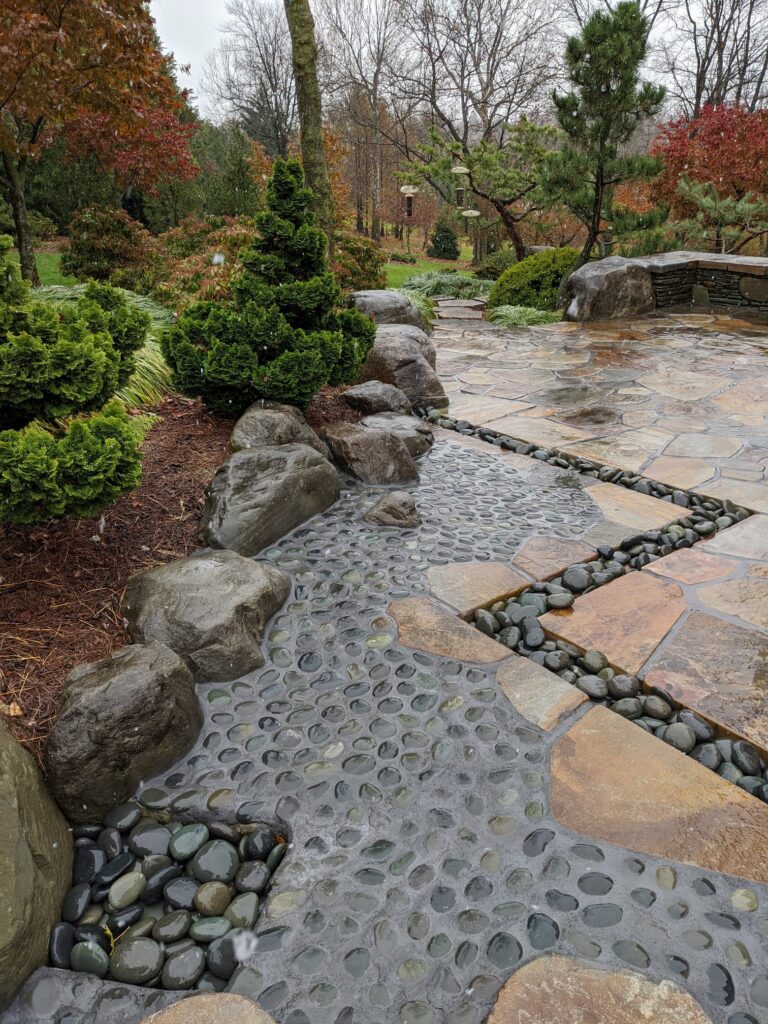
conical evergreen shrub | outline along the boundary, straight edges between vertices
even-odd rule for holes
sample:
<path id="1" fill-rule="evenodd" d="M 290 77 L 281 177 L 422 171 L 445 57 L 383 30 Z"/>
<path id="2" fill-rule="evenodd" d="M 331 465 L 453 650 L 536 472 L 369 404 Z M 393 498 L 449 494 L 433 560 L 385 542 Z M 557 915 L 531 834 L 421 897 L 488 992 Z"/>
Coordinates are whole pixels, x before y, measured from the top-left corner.
<path id="1" fill-rule="evenodd" d="M 268 211 L 256 215 L 259 238 L 239 255 L 244 271 L 232 289 L 232 298 L 225 303 L 199 302 L 190 307 L 163 336 L 163 352 L 173 371 L 175 386 L 188 394 L 201 396 L 212 409 L 237 416 L 256 399 L 269 399 L 305 408 L 322 385 L 352 382 L 374 340 L 375 325 L 357 310 L 341 308 L 341 291 L 327 265 L 327 245 L 324 233 L 316 226 L 310 205 L 313 193 L 304 184 L 302 168 L 296 161 L 276 160 L 267 192 Z"/>
<path id="2" fill-rule="evenodd" d="M 139 482 L 141 462 L 138 433 L 120 402 L 110 401 L 116 388 L 126 382 L 134 367 L 134 354 L 145 340 L 150 318 L 144 312 L 129 307 L 121 293 L 106 285 L 89 285 L 80 301 L 60 310 L 33 301 L 29 290 L 8 258 L 12 239 L 0 235 L 0 523 L 31 523 L 64 515 L 92 515 Z"/>

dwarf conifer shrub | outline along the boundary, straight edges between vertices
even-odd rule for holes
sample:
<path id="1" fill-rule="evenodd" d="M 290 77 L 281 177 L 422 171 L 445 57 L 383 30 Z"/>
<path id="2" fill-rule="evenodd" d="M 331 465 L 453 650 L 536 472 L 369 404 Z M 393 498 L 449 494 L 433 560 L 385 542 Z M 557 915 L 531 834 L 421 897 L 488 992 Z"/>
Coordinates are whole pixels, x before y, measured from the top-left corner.
<path id="1" fill-rule="evenodd" d="M 61 310 L 33 301 L 27 286 L 6 257 L 12 240 L 0 235 L 0 522 L 30 523 L 66 515 L 91 515 L 137 484 L 140 474 L 139 435 L 121 404 L 111 399 L 115 390 L 131 375 L 135 351 L 144 343 L 150 318 L 142 311 L 129 308 L 121 294 L 105 285 L 90 285 L 81 299 Z"/>
<path id="2" fill-rule="evenodd" d="M 426 255 L 434 259 L 457 260 L 460 253 L 457 235 L 450 221 L 442 216 L 437 222 L 430 238 L 430 243 Z"/>
<path id="3" fill-rule="evenodd" d="M 510 267 L 502 273 L 490 291 L 488 302 L 489 309 L 499 306 L 525 306 L 543 310 L 552 310 L 556 308 L 559 289 L 563 277 L 574 270 L 579 260 L 579 252 L 573 248 L 566 247 L 540 252 L 530 256 Z"/>
<path id="4" fill-rule="evenodd" d="M 305 408 L 320 386 L 352 382 L 376 335 L 374 322 L 356 310 L 340 308 L 341 289 L 327 268 L 326 235 L 316 226 L 310 205 L 313 193 L 305 186 L 299 163 L 277 159 L 267 193 L 268 210 L 255 216 L 259 237 L 239 255 L 244 271 L 231 287 L 229 299 L 223 302 L 198 302 L 189 307 L 163 337 L 163 351 L 173 371 L 176 387 L 189 394 L 202 396 L 211 409 L 236 416 L 256 399 L 270 399 Z"/>

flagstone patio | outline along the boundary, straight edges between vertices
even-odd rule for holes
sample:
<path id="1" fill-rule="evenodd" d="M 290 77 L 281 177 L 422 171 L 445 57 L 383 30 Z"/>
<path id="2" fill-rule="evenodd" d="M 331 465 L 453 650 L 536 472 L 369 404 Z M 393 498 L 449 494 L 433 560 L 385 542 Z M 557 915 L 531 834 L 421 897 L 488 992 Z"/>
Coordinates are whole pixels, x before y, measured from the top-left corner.
<path id="1" fill-rule="evenodd" d="M 291 842 L 257 922 L 254 951 L 233 977 L 231 991 L 250 997 L 278 1024 L 516 1024 L 526 1021 L 610 1024 L 768 1024 L 768 804 L 614 712 L 545 667 L 474 628 L 473 615 L 600 556 L 597 549 L 679 521 L 687 507 L 439 428 L 434 448 L 419 461 L 420 481 L 410 488 L 423 522 L 412 530 L 376 526 L 361 518 L 382 492 L 346 477 L 340 501 L 259 554 L 292 576 L 292 597 L 265 631 L 265 666 L 232 682 L 199 684 L 205 720 L 198 744 L 168 772 L 143 782 L 137 797 L 149 813 L 177 820 L 273 821 Z M 768 329 L 724 318 L 671 315 L 619 325 L 561 325 L 510 332 L 460 317 L 444 306 L 434 338 L 454 413 L 503 431 L 644 473 L 681 488 L 707 471 L 706 494 L 722 483 L 759 514 L 758 502 L 740 497 L 739 485 L 762 488 L 768 450 L 765 416 Z M 730 734 L 768 751 L 765 688 L 768 681 L 768 515 L 756 514 L 576 597 L 571 608 L 549 611 L 538 620 L 548 634 L 667 691 Z M 35 973 L 0 1020 L 4 1024 L 136 1024 L 184 995 L 45 968 Z"/>

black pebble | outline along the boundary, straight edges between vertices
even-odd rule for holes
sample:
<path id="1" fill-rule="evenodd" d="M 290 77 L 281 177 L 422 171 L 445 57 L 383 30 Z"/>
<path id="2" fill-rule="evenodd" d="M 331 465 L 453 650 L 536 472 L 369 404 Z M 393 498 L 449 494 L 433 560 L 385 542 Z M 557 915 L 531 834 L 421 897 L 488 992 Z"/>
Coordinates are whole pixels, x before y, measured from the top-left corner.
<path id="1" fill-rule="evenodd" d="M 81 925 L 75 931 L 75 942 L 93 942 L 98 945 L 109 955 L 111 948 L 110 941 L 103 928 L 94 924 L 89 925 Z"/>
<path id="2" fill-rule="evenodd" d="M 722 762 L 722 756 L 716 744 L 712 742 L 699 743 L 690 753 L 690 756 L 699 763 L 712 770 L 716 770 Z"/>
<path id="3" fill-rule="evenodd" d="M 97 846 L 105 852 L 107 859 L 111 860 L 119 855 L 122 849 L 122 841 L 120 833 L 116 828 L 106 828 L 101 831 L 97 840 Z"/>
<path id="4" fill-rule="evenodd" d="M 194 910 L 194 896 L 201 883 L 190 877 L 173 878 L 163 887 L 163 895 L 166 901 L 175 909 Z M 154 882 L 157 876 L 150 881 Z M 146 888 L 144 894 L 146 897 Z"/>
<path id="5" fill-rule="evenodd" d="M 255 829 L 247 835 L 245 847 L 246 849 L 246 856 L 247 860 L 264 861 L 274 846 L 276 841 L 275 836 L 271 828 L 267 825 L 262 823 L 257 825 Z"/>
<path id="6" fill-rule="evenodd" d="M 128 852 L 121 854 L 109 861 L 96 875 L 94 880 L 97 885 L 107 884 L 111 884 L 118 878 L 129 870 L 133 865 L 136 858 L 132 853 Z"/>
<path id="7" fill-rule="evenodd" d="M 70 969 L 70 956 L 75 940 L 75 929 L 72 924 L 60 920 L 52 927 L 49 944 L 49 955 L 52 966 L 62 969 Z"/>
<path id="8" fill-rule="evenodd" d="M 162 868 L 150 876 L 142 893 L 142 900 L 148 905 L 152 904 L 159 901 L 166 885 L 179 878 L 182 873 L 182 869 L 180 865 L 172 864 L 170 866 Z"/>
<path id="9" fill-rule="evenodd" d="M 120 934 L 132 925 L 137 923 L 142 918 L 145 908 L 145 904 L 138 902 L 128 906 L 113 914 L 107 920 L 107 926 L 114 937 Z"/>
<path id="10" fill-rule="evenodd" d="M 761 771 L 760 757 L 755 747 L 743 740 L 738 740 L 733 743 L 732 758 L 733 763 L 746 775 L 753 776 L 758 776 Z"/>
<path id="11" fill-rule="evenodd" d="M 64 921 L 74 923 L 79 919 L 86 910 L 91 901 L 91 886 L 85 883 L 81 883 L 72 887 L 65 896 L 62 906 L 61 916 Z"/>
<path id="12" fill-rule="evenodd" d="M 92 883 L 96 875 L 105 865 L 107 861 L 107 857 L 104 851 L 94 846 L 79 848 L 75 854 L 73 869 L 73 884 Z"/>

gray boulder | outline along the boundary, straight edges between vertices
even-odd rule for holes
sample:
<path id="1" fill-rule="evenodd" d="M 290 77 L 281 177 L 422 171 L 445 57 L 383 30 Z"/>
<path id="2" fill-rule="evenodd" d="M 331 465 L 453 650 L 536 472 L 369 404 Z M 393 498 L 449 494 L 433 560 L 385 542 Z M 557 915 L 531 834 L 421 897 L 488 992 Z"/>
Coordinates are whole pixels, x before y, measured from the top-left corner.
<path id="1" fill-rule="evenodd" d="M 275 567 L 255 562 L 232 551 L 219 550 L 207 552 L 150 569 L 132 578 L 126 588 L 122 606 L 130 638 L 137 643 L 157 641 L 168 646 L 185 660 L 197 681 L 210 680 L 222 681 L 234 679 L 264 664 L 260 643 L 267 620 L 282 606 L 290 591 L 289 577 Z"/>
<path id="2" fill-rule="evenodd" d="M 567 280 L 565 290 L 565 319 L 572 321 L 596 321 L 635 316 L 653 311 L 656 305 L 650 271 L 638 261 L 614 255 L 593 263 L 588 263 L 574 271 Z"/>
<path id="3" fill-rule="evenodd" d="M 0 720 L 0 1010 L 8 1003 L 29 974 L 47 961 L 49 931 L 59 918 L 62 899 L 70 884 L 72 867 L 72 837 L 64 817 L 47 790 L 42 776 L 33 757 L 17 741 Z"/>
<path id="4" fill-rule="evenodd" d="M 57 802 L 71 820 L 78 823 L 97 820 L 110 808 L 131 796 L 140 780 L 168 768 L 192 747 L 203 721 L 191 673 L 179 656 L 162 644 L 154 643 L 126 646 L 106 658 L 74 669 L 66 680 L 59 712 L 49 735 L 44 755 L 47 775 Z"/>
<path id="5" fill-rule="evenodd" d="M 427 326 L 418 308 L 409 297 L 399 290 L 365 290 L 354 292 L 351 297 L 356 308 L 373 319 L 378 324 L 409 324 L 419 327 Z"/>
<path id="6" fill-rule="evenodd" d="M 366 415 L 387 412 L 410 413 L 412 406 L 406 395 L 397 387 L 377 381 L 369 381 L 349 387 L 341 396 L 350 407 Z"/>
<path id="7" fill-rule="evenodd" d="M 404 337 L 408 338 L 417 344 L 421 354 L 434 370 L 436 363 L 436 349 L 429 336 L 425 331 L 412 325 L 382 325 L 377 328 L 377 338 L 393 338 L 400 339 Z"/>
<path id="8" fill-rule="evenodd" d="M 421 522 L 421 518 L 417 511 L 414 500 L 408 492 L 402 491 L 391 491 L 384 494 L 363 517 L 364 521 L 386 526 L 405 528 L 411 528 L 416 526 Z"/>
<path id="9" fill-rule="evenodd" d="M 312 447 L 325 457 L 329 456 L 327 447 L 309 426 L 299 410 L 291 406 L 269 401 L 263 401 L 252 404 L 236 422 L 229 443 L 230 451 L 237 451 L 252 448 L 290 444 L 303 444 Z"/>
<path id="10" fill-rule="evenodd" d="M 374 380 L 393 385 L 403 391 L 413 406 L 417 408 L 429 406 L 444 407 L 448 406 L 448 398 L 434 369 L 429 360 L 429 353 L 423 341 L 398 328 L 379 328 L 374 344 L 370 350 L 358 376 L 360 382 Z M 432 347 L 424 335 L 427 346 Z"/>
<path id="11" fill-rule="evenodd" d="M 434 435 L 430 426 L 423 420 L 411 415 L 407 415 L 391 412 L 387 412 L 364 417 L 360 422 L 362 426 L 371 429 L 395 432 L 403 441 L 412 457 L 416 458 L 426 453 L 434 443 Z"/>
<path id="12" fill-rule="evenodd" d="M 418 480 L 418 471 L 405 443 L 395 432 L 371 429 L 357 424 L 343 423 L 330 424 L 324 431 L 324 436 L 336 461 L 342 469 L 365 482 L 373 484 L 390 484 Z"/>
<path id="13" fill-rule="evenodd" d="M 247 449 L 232 454 L 218 469 L 207 491 L 207 499 L 202 513 L 201 530 L 204 542 L 212 547 L 230 549 L 248 557 L 254 555 L 312 516 L 325 510 L 338 499 L 340 491 L 338 473 L 330 463 L 314 449 L 301 444 L 286 445 Z"/>

